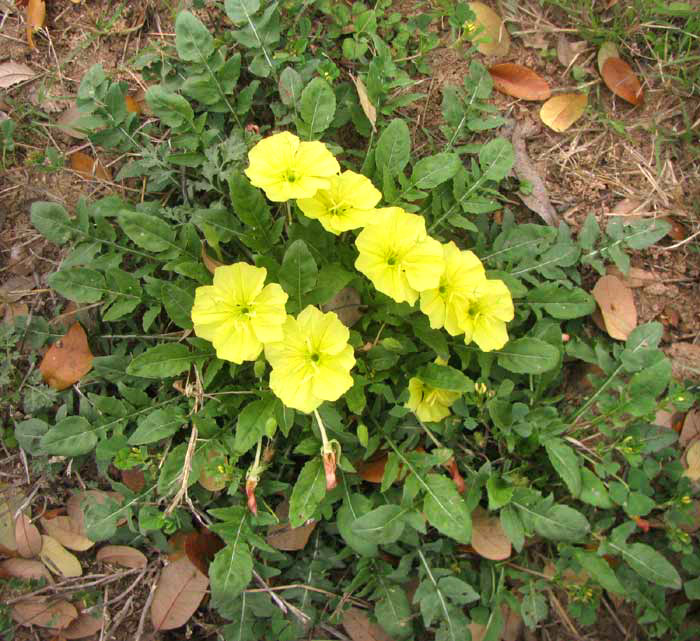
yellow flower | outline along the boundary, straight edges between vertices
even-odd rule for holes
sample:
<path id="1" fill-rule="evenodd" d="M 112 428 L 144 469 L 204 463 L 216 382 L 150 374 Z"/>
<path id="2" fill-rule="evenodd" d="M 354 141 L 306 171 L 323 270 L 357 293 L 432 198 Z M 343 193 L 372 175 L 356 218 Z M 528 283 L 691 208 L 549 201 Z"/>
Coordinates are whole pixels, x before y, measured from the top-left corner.
<path id="1" fill-rule="evenodd" d="M 500 280 L 485 280 L 475 286 L 469 309 L 462 310 L 459 321 L 460 326 L 465 333 L 465 343 L 475 342 L 481 350 L 486 352 L 503 347 L 509 341 L 505 323 L 514 319 L 514 308 L 510 292 L 504 282 Z"/>
<path id="2" fill-rule="evenodd" d="M 440 243 L 427 235 L 423 216 L 407 213 L 399 207 L 391 207 L 377 210 L 373 223 L 362 230 L 355 241 L 359 254 L 354 266 L 372 281 L 375 287 L 398 302 L 408 301 L 412 305 L 418 298 L 419 292 L 437 287 L 444 268 L 443 251 Z"/>
<path id="3" fill-rule="evenodd" d="M 421 292 L 420 299 L 420 310 L 429 317 L 430 325 L 433 329 L 445 328 L 450 335 L 454 336 L 460 334 L 464 331 L 459 325 L 459 315 L 462 310 L 468 309 L 477 284 L 485 280 L 484 266 L 472 251 L 461 251 L 452 241 L 443 245 L 445 268 L 437 288 Z"/>
<path id="4" fill-rule="evenodd" d="M 249 166 L 244 172 L 254 186 L 262 188 L 269 199 L 276 202 L 284 202 L 290 199 L 310 198 L 320 189 L 328 189 L 330 185 L 329 178 L 341 171 L 338 162 L 324 144 L 318 141 L 308 142 L 301 142 L 298 137 L 287 131 L 263 139 L 249 151 Z"/>
<path id="5" fill-rule="evenodd" d="M 212 286 L 204 286 L 196 288 L 194 305 L 191 314 L 196 335 L 213 343 L 218 358 L 240 364 L 244 361 L 255 360 L 261 352 L 264 343 L 282 339 L 282 326 L 286 318 L 285 306 L 288 296 L 278 284 L 263 285 L 267 274 L 266 269 L 240 262 L 232 265 L 216 267 Z"/>
<path id="6" fill-rule="evenodd" d="M 355 364 L 353 349 L 348 343 L 349 332 L 334 312 L 324 313 L 314 306 L 307 306 L 296 319 L 289 315 L 283 327 L 283 335 L 279 341 L 265 344 L 265 355 L 272 368 L 270 376 L 270 387 L 286 406 L 309 414 L 324 402 L 336 400 L 354 384 L 349 372 Z"/>
<path id="7" fill-rule="evenodd" d="M 409 392 L 410 396 L 406 406 L 413 411 L 420 421 L 437 422 L 450 415 L 449 407 L 461 396 L 459 393 L 431 387 L 418 378 L 414 377 L 409 380 Z"/>
<path id="8" fill-rule="evenodd" d="M 339 175 L 330 177 L 330 187 L 326 189 L 321 189 L 311 198 L 298 199 L 297 204 L 303 213 L 310 218 L 317 219 L 327 231 L 337 235 L 345 231 L 362 227 L 369 223 L 376 211 L 375 207 L 381 198 L 381 194 L 367 177 L 348 170 Z"/>

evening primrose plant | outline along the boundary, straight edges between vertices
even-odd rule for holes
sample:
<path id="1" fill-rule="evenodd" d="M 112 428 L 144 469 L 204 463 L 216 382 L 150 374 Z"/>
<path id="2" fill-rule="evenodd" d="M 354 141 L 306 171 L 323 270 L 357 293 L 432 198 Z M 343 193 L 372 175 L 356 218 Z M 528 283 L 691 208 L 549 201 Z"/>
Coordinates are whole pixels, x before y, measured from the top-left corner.
<path id="1" fill-rule="evenodd" d="M 225 640 L 306 639 L 315 625 L 337 625 L 350 593 L 394 639 L 465 639 L 470 623 L 485 625 L 488 638 L 498 639 L 509 609 L 532 628 L 547 618 L 552 588 L 575 593 L 567 576 L 582 576 L 573 617 L 587 626 L 609 595 L 631 600 L 653 624 L 648 636 L 682 635 L 687 599 L 697 598 L 700 559 L 690 543 L 695 488 L 682 470 L 674 431 L 655 424 L 656 410 L 685 411 L 696 401 L 690 390 L 672 381 L 658 322 L 638 326 L 624 342 L 606 338 L 588 320 L 596 305 L 588 291 L 592 276 L 612 264 L 627 271 L 630 253 L 660 241 L 669 227 L 665 222 L 610 217 L 603 229 L 591 214 L 577 234 L 564 222 L 557 228 L 526 222 L 504 190 L 515 157 L 510 141 L 497 135 L 484 142 L 473 135 L 502 125 L 490 103 L 491 79 L 484 65 L 470 53 L 468 76 L 442 96 L 445 123 L 418 152 L 402 108 L 425 97 L 413 75 L 427 64 L 423 55 L 435 41 L 430 11 L 403 24 L 385 0 L 370 5 L 290 0 L 279 3 L 227 0 L 222 4 L 231 27 L 216 35 L 192 12 L 177 13 L 174 45 L 141 52 L 135 62 L 147 85 L 147 114 L 122 113 L 127 87 L 96 66 L 86 72 L 77 95 L 82 127 L 92 144 L 121 157 L 117 178 L 129 189 L 78 202 L 74 212 L 50 201 L 32 204 L 32 222 L 41 234 L 66 250 L 47 286 L 95 315 L 88 333 L 94 357 L 91 373 L 15 424 L 15 439 L 39 465 L 69 457 L 73 468 L 116 492 L 104 503 L 84 506 L 89 538 L 166 551 L 170 534 L 208 527 L 224 544 L 208 566 L 211 598 L 202 608 Z M 57 330 L 35 315 L 12 332 L 38 344 L 59 338 Z M 290 551 L 273 534 L 282 528 L 294 536 L 314 530 L 309 544 Z M 126 469 L 143 475 L 143 485 L 129 485 Z M 556 565 L 553 577 L 542 571 L 543 557 Z M 273 586 L 280 602 L 256 587 Z M 368 119 L 367 101 L 376 107 L 376 118 Z"/>

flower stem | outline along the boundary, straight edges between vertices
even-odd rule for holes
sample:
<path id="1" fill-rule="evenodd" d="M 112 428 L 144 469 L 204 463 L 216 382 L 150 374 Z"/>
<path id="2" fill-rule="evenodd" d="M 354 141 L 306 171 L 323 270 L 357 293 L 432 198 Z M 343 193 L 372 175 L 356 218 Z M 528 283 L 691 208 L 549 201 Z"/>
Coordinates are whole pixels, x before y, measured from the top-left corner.
<path id="1" fill-rule="evenodd" d="M 332 448 L 329 441 L 323 422 L 319 413 L 317 409 L 314 409 L 314 415 L 318 424 L 321 435 L 323 445 L 322 446 L 322 453 L 332 452 Z"/>

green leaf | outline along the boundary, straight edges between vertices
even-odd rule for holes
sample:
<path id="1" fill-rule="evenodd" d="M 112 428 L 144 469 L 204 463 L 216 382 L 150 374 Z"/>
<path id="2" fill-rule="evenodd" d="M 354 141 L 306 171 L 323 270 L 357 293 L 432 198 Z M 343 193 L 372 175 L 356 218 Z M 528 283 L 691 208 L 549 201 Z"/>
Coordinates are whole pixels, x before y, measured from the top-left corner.
<path id="1" fill-rule="evenodd" d="M 681 589 L 682 581 L 677 571 L 671 563 L 652 547 L 642 543 L 634 543 L 628 546 L 621 547 L 608 543 L 614 548 L 621 553 L 624 559 L 634 571 L 647 580 L 661 586 L 673 589 Z"/>
<path id="2" fill-rule="evenodd" d="M 590 530 L 590 525 L 584 516 L 576 510 L 565 505 L 555 504 L 543 513 L 535 513 L 533 524 L 536 532 L 545 538 L 556 541 L 578 542 L 585 538 Z M 517 506 L 522 509 L 522 505 Z"/>
<path id="3" fill-rule="evenodd" d="M 244 541 L 242 533 L 216 554 L 209 567 L 209 577 L 211 586 L 212 600 L 212 606 L 221 612 L 228 612 L 228 605 L 245 589 L 252 579 L 253 563 L 252 555 L 248 544 Z"/>
<path id="4" fill-rule="evenodd" d="M 250 21 L 251 17 L 260 9 L 260 0 L 225 0 L 225 10 L 227 15 L 232 22 L 239 23 Z"/>
<path id="5" fill-rule="evenodd" d="M 186 345 L 177 343 L 169 343 L 152 347 L 133 359 L 127 367 L 127 374 L 147 378 L 164 378 L 176 376 L 188 370 L 193 362 L 198 358 L 206 355 L 202 352 L 190 351 Z"/>
<path id="6" fill-rule="evenodd" d="M 16 424 L 14 431 L 15 437 L 21 448 L 33 456 L 39 456 L 44 454 L 41 447 L 41 439 L 46 434 L 49 429 L 49 425 L 45 421 L 38 419 L 29 419 Z"/>
<path id="7" fill-rule="evenodd" d="M 443 534 L 452 538 L 463 544 L 469 544 L 471 537 L 471 515 L 463 499 L 456 489 L 452 480 L 444 476 L 436 474 L 428 474 L 425 478 L 425 484 L 426 494 L 423 506 L 423 510 L 430 524 Z"/>
<path id="8" fill-rule="evenodd" d="M 338 510 L 336 517 L 336 523 L 339 532 L 347 544 L 361 556 L 370 557 L 376 556 L 377 552 L 377 546 L 376 544 L 356 535 L 351 525 L 361 516 L 369 512 L 372 508 L 372 501 L 367 497 L 360 494 L 350 494 L 346 484 L 344 484 L 345 497 L 343 504 Z"/>
<path id="9" fill-rule="evenodd" d="M 404 169 L 410 158 L 411 142 L 409 129 L 407 123 L 402 119 L 394 119 L 386 128 L 379 137 L 375 152 L 375 160 L 377 167 L 380 167 L 384 175 L 388 174 L 392 176 L 397 176 Z"/>
<path id="10" fill-rule="evenodd" d="M 581 473 L 582 487 L 579 499 L 584 502 L 603 509 L 610 509 L 615 506 L 610 499 L 607 489 L 603 483 L 592 471 L 583 466 L 580 471 Z"/>
<path id="11" fill-rule="evenodd" d="M 176 406 L 173 406 L 155 410 L 139 419 L 137 430 L 132 433 L 128 440 L 129 445 L 142 445 L 155 442 L 173 435 L 186 423 L 187 419 L 182 409 Z"/>
<path id="12" fill-rule="evenodd" d="M 68 241 L 76 231 L 76 227 L 75 223 L 71 221 L 69 216 L 64 207 L 59 204 L 50 202 L 34 202 L 31 207 L 31 221 L 35 228 L 48 240 L 53 243 L 60 245 Z"/>
<path id="13" fill-rule="evenodd" d="M 189 11 L 179 11 L 175 24 L 175 43 L 178 55 L 182 61 L 187 61 L 204 63 L 214 50 L 213 38 L 202 22 Z"/>
<path id="14" fill-rule="evenodd" d="M 572 496 L 576 498 L 580 495 L 582 484 L 580 468 L 581 468 L 581 462 L 578 456 L 570 446 L 566 445 L 562 439 L 553 439 L 545 442 L 544 446 L 550 461 L 559 475 L 566 484 Z"/>
<path id="15" fill-rule="evenodd" d="M 420 369 L 417 374 L 417 377 L 426 384 L 434 388 L 462 393 L 474 390 L 474 382 L 458 370 L 449 366 L 440 365 L 433 363 L 429 363 Z"/>
<path id="16" fill-rule="evenodd" d="M 542 340 L 534 338 L 525 337 L 510 342 L 501 350 L 497 352 L 499 365 L 510 372 L 522 374 L 540 374 L 553 369 L 559 364 L 560 352 L 557 348 Z"/>
<path id="17" fill-rule="evenodd" d="M 70 416 L 60 421 L 47 432 L 40 440 L 40 449 L 47 454 L 66 456 L 77 456 L 86 454 L 93 450 L 97 443 L 97 437 L 86 418 L 79 416 Z"/>
<path id="18" fill-rule="evenodd" d="M 275 397 L 267 394 L 266 398 L 249 403 L 238 415 L 238 419 L 235 433 L 234 446 L 234 450 L 241 455 L 251 449 L 266 432 L 266 424 L 269 419 L 274 417 L 277 408 L 278 402 Z"/>
<path id="19" fill-rule="evenodd" d="M 160 496 L 168 496 L 174 494 L 181 486 L 187 449 L 187 443 L 181 443 L 167 454 L 165 461 L 161 465 L 156 487 L 157 491 Z M 193 456 L 191 462 L 191 467 L 187 485 L 190 486 L 197 482 L 200 477 L 201 471 L 201 458 L 197 456 Z"/>
<path id="20" fill-rule="evenodd" d="M 279 283 L 289 295 L 292 301 L 296 302 L 301 311 L 303 295 L 312 290 L 316 283 L 318 274 L 317 265 L 305 241 L 298 239 L 291 243 L 286 250 L 282 263 L 279 275 Z"/>
<path id="21" fill-rule="evenodd" d="M 400 586 L 388 584 L 384 577 L 377 575 L 377 585 L 376 594 L 379 598 L 375 605 L 374 613 L 379 623 L 386 632 L 393 637 L 400 639 L 410 635 L 412 631 L 411 618 L 411 608 L 405 592 Z"/>
<path id="22" fill-rule="evenodd" d="M 278 88 L 280 99 L 285 106 L 292 107 L 296 110 L 298 106 L 303 87 L 303 81 L 299 73 L 293 67 L 287 67 L 281 72 L 278 83 Z"/>
<path id="23" fill-rule="evenodd" d="M 514 164 L 514 151 L 511 142 L 503 138 L 495 138 L 481 147 L 479 154 L 479 162 L 482 172 L 482 176 L 483 180 L 501 181 L 507 176 Z"/>
<path id="24" fill-rule="evenodd" d="M 591 213 L 589 213 L 579 233 L 578 238 L 579 243 L 583 249 L 592 250 L 596 242 L 600 235 L 600 230 L 595 215 Z"/>
<path id="25" fill-rule="evenodd" d="M 398 540 L 403 532 L 405 524 L 404 517 L 406 510 L 397 505 L 382 505 L 361 516 L 351 524 L 351 529 L 355 535 L 375 544 L 389 544 Z"/>
<path id="26" fill-rule="evenodd" d="M 322 132 L 330 125 L 335 114 L 336 106 L 335 94 L 329 84 L 323 78 L 315 77 L 302 91 L 300 103 L 300 115 L 309 127 L 309 132 L 313 136 Z"/>
<path id="27" fill-rule="evenodd" d="M 626 223 L 627 230 L 624 236 L 624 241 L 626 246 L 631 249 L 636 250 L 644 249 L 655 243 L 666 235 L 671 230 L 671 224 L 666 220 L 659 218 L 639 218 L 641 219 Z"/>
<path id="28" fill-rule="evenodd" d="M 112 539 L 116 533 L 119 517 L 123 510 L 119 502 L 110 496 L 98 498 L 89 495 L 80 503 L 83 511 L 86 535 L 91 541 L 97 542 Z"/>
<path id="29" fill-rule="evenodd" d="M 574 552 L 574 556 L 578 563 L 606 590 L 613 593 L 624 594 L 625 590 L 607 561 L 592 552 L 576 549 Z"/>
<path id="30" fill-rule="evenodd" d="M 532 290 L 528 293 L 527 300 L 529 304 L 543 307 L 546 312 L 555 318 L 565 320 L 577 318 L 589 315 L 595 310 L 595 302 L 591 295 L 579 288 L 567 289 L 559 286 L 555 283 L 548 283 Z"/>
<path id="31" fill-rule="evenodd" d="M 450 152 L 443 152 L 441 153 L 423 158 L 417 162 L 414 166 L 410 181 L 411 186 L 418 189 L 431 189 L 439 185 L 453 177 L 462 165 L 458 155 Z"/>
<path id="32" fill-rule="evenodd" d="M 160 252 L 176 247 L 175 242 L 175 232 L 171 225 L 164 221 L 153 216 L 134 211 L 122 210 L 116 217 L 125 234 L 138 246 L 149 251 Z"/>
<path id="33" fill-rule="evenodd" d="M 106 290 L 106 283 L 103 274 L 95 270 L 79 267 L 75 267 L 70 269 L 58 271 L 50 275 L 47 281 L 50 287 L 66 298 L 79 303 L 95 303 L 101 300 Z"/>
<path id="34" fill-rule="evenodd" d="M 548 613 L 548 608 L 546 600 L 542 594 L 535 588 L 534 582 L 529 582 L 527 588 L 523 591 L 523 595 L 520 607 L 520 613 L 524 622 L 530 629 L 534 629 L 536 625 L 547 617 Z"/>
<path id="35" fill-rule="evenodd" d="M 700 600 L 700 577 L 684 582 L 684 591 L 688 599 L 695 600 Z"/>
<path id="36" fill-rule="evenodd" d="M 513 486 L 498 476 L 492 474 L 487 481 L 486 485 L 489 504 L 489 510 L 497 510 L 509 504 L 513 496 L 514 490 Z"/>
<path id="37" fill-rule="evenodd" d="M 304 524 L 306 520 L 312 516 L 325 496 L 326 488 L 325 474 L 320 457 L 315 457 L 305 464 L 294 486 L 290 500 L 289 517 L 290 523 L 293 528 L 299 527 Z"/>
<path id="38" fill-rule="evenodd" d="M 248 246 L 257 251 L 265 252 L 272 247 L 274 240 L 272 233 L 272 220 L 267 202 L 259 189 L 254 188 L 246 178 L 241 173 L 234 173 L 228 178 L 229 191 L 234 211 L 238 217 L 248 228 L 242 239 Z"/>
<path id="39" fill-rule="evenodd" d="M 152 112 L 156 116 L 166 125 L 173 128 L 178 128 L 187 123 L 193 123 L 194 117 L 194 113 L 188 101 L 180 95 L 170 92 L 165 89 L 160 85 L 153 85 L 147 90 L 145 98 Z"/>
<path id="40" fill-rule="evenodd" d="M 163 297 L 163 302 L 167 312 L 172 321 L 179 327 L 183 329 L 190 329 L 194 326 L 190 315 L 194 304 L 194 297 L 191 292 L 171 283 L 167 283 L 162 289 Z"/>
<path id="41" fill-rule="evenodd" d="M 525 537 L 523 524 L 515 508 L 510 505 L 506 505 L 500 512 L 500 523 L 506 535 L 518 553 L 523 550 Z"/>

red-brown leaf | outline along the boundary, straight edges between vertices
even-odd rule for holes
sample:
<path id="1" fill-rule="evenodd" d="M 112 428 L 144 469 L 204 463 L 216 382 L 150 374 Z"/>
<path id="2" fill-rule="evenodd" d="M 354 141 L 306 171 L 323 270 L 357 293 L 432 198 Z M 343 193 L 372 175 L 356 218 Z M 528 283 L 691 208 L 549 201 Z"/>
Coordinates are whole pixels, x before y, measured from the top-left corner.
<path id="1" fill-rule="evenodd" d="M 32 625 L 57 629 L 66 628 L 78 615 L 76 608 L 66 600 L 56 600 L 52 601 L 46 598 L 38 597 L 33 597 L 17 602 L 12 609 L 12 618 L 21 625 Z"/>
<path id="2" fill-rule="evenodd" d="M 503 93 L 523 100 L 540 101 L 546 100 L 552 95 L 549 85 L 539 74 L 524 66 L 512 63 L 495 64 L 488 69 L 493 80 L 494 88 Z"/>
<path id="3" fill-rule="evenodd" d="M 97 178 L 109 182 L 113 179 L 109 171 L 98 159 L 95 159 L 81 151 L 76 151 L 69 155 L 71 168 L 87 178 Z"/>
<path id="4" fill-rule="evenodd" d="M 609 57 L 605 62 L 602 69 L 602 77 L 607 87 L 614 93 L 626 101 L 634 105 L 642 104 L 643 100 L 643 93 L 641 85 L 636 75 L 628 63 L 619 58 L 613 57 Z"/>
<path id="5" fill-rule="evenodd" d="M 121 545 L 107 545 L 99 549 L 96 556 L 97 561 L 121 565 L 128 568 L 135 569 L 144 568 L 147 564 L 147 559 L 143 553 L 133 547 Z"/>
<path id="6" fill-rule="evenodd" d="M 38 529 L 25 514 L 20 514 L 17 518 L 15 524 L 15 534 L 18 552 L 22 557 L 29 558 L 35 557 L 40 553 L 42 545 L 41 536 Z"/>
<path id="7" fill-rule="evenodd" d="M 94 614 L 85 612 L 79 614 L 78 618 L 71 623 L 66 629 L 62 631 L 62 636 L 66 639 L 72 640 L 75 639 L 81 639 L 93 635 L 101 630 L 104 620 L 101 611 Z"/>
<path id="8" fill-rule="evenodd" d="M 209 565 L 218 551 L 224 548 L 225 544 L 221 538 L 207 529 L 203 528 L 199 531 L 195 531 L 188 534 L 184 541 L 184 546 L 185 554 L 194 566 L 207 577 Z"/>
<path id="9" fill-rule="evenodd" d="M 160 575 L 151 607 L 151 618 L 153 626 L 156 631 L 178 628 L 186 623 L 198 608 L 206 593 L 210 581 L 185 556 L 167 565 Z"/>
<path id="10" fill-rule="evenodd" d="M 79 323 L 75 323 L 62 338 L 55 342 L 46 353 L 40 365 L 40 371 L 47 384 L 55 389 L 60 390 L 66 389 L 78 381 L 92 369 L 93 355 L 90 350 L 85 332 Z"/>

